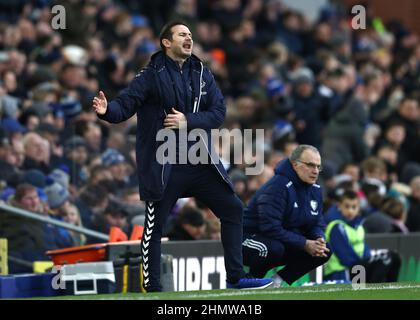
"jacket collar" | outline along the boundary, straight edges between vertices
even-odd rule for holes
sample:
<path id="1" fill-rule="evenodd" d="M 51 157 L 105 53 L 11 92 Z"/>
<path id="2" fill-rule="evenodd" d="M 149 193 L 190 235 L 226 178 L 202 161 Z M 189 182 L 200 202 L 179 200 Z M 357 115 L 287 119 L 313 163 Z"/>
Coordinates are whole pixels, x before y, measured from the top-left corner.
<path id="1" fill-rule="evenodd" d="M 313 185 L 311 184 L 306 183 L 300 179 L 296 172 L 293 168 L 292 164 L 288 158 L 283 160 L 279 163 L 275 169 L 275 174 L 280 175 L 287 177 L 290 181 L 292 181 L 294 185 L 305 188 L 309 188 Z"/>
<path id="2" fill-rule="evenodd" d="M 149 65 L 150 66 L 158 71 L 158 72 L 162 70 L 165 66 L 166 55 L 160 50 L 152 55 L 151 58 Z M 196 55 L 192 54 L 190 58 L 188 58 L 191 62 L 191 67 L 195 70 L 200 71 L 201 65 L 200 66 L 201 61 Z"/>

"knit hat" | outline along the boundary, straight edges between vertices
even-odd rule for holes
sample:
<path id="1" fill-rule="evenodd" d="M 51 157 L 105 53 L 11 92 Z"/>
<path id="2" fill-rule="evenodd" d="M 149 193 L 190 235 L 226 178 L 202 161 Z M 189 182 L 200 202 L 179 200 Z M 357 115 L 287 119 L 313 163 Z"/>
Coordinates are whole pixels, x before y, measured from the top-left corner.
<path id="1" fill-rule="evenodd" d="M 35 169 L 31 169 L 26 171 L 23 175 L 23 182 L 28 183 L 38 188 L 44 188 L 46 184 L 46 177 L 42 171 Z"/>
<path id="2" fill-rule="evenodd" d="M 102 161 L 103 165 L 107 167 L 115 165 L 120 163 L 125 162 L 125 157 L 115 149 L 107 149 L 102 155 Z"/>
<path id="3" fill-rule="evenodd" d="M 69 193 L 67 189 L 57 182 L 56 182 L 50 178 L 47 178 L 47 185 L 44 190 L 48 198 L 48 203 L 51 209 L 55 209 L 60 207 L 61 206 L 67 201 L 69 197 Z"/>
<path id="4" fill-rule="evenodd" d="M 82 106 L 80 102 L 80 101 L 74 99 L 74 98 L 69 97 L 60 101 L 60 106 L 59 108 L 63 113 L 66 119 L 70 119 L 76 116 L 82 112 Z"/>
<path id="5" fill-rule="evenodd" d="M 66 189 L 68 189 L 69 185 L 70 178 L 69 174 L 64 171 L 60 169 L 54 169 L 49 175 L 48 177 L 52 178 L 53 180 L 61 185 Z"/>
<path id="6" fill-rule="evenodd" d="M 306 83 L 313 83 L 314 81 L 314 77 L 313 73 L 309 68 L 303 67 L 292 73 L 291 76 L 290 76 L 293 83 L 293 84 Z"/>

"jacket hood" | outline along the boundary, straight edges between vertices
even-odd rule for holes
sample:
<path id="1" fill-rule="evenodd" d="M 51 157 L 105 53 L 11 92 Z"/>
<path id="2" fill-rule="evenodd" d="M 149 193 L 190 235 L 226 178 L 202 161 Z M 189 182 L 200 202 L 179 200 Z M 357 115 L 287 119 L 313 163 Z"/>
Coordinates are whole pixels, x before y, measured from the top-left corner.
<path id="1" fill-rule="evenodd" d="M 159 50 L 151 56 L 149 66 L 150 66 L 156 69 L 159 69 L 165 66 L 165 56 L 166 56 L 162 50 Z M 199 66 L 201 61 L 196 55 L 192 54 L 191 53 L 191 57 L 187 59 L 191 59 L 193 63 L 193 66 L 196 66 L 197 63 Z"/>

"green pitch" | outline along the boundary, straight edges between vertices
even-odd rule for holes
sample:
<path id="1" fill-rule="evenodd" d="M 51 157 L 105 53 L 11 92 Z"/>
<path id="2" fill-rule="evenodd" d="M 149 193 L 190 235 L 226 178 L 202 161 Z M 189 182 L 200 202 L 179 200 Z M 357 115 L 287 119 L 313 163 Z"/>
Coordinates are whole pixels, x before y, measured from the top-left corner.
<path id="1" fill-rule="evenodd" d="M 303 287 L 291 287 L 274 289 L 254 290 L 222 290 L 200 291 L 177 292 L 155 293 L 144 294 L 138 293 L 95 295 L 56 297 L 52 299 L 69 300 L 147 300 L 377 300 L 420 300 L 420 282 L 405 282 L 403 283 L 369 284 L 364 288 L 358 289 L 353 289 L 351 285 L 323 285 Z"/>

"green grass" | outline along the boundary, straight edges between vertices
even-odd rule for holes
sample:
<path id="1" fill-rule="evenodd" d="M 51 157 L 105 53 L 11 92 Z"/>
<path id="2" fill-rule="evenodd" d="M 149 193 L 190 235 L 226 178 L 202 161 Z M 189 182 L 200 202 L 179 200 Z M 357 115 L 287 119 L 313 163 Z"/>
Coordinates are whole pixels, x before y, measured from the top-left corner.
<path id="1" fill-rule="evenodd" d="M 420 300 L 420 282 L 406 282 L 402 283 L 369 284 L 363 289 L 353 289 L 351 285 L 323 285 L 304 287 L 291 287 L 274 289 L 254 290 L 222 290 L 200 291 L 176 292 L 152 293 L 146 294 L 138 293 L 95 295 L 73 296 L 50 298 L 44 298 L 42 299 L 63 300 Z"/>

